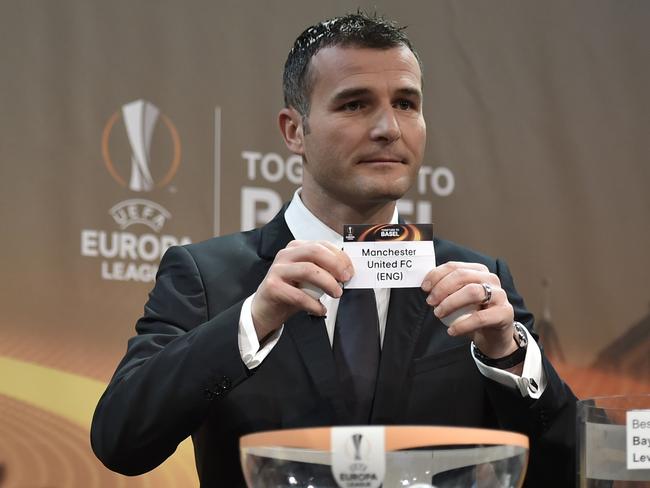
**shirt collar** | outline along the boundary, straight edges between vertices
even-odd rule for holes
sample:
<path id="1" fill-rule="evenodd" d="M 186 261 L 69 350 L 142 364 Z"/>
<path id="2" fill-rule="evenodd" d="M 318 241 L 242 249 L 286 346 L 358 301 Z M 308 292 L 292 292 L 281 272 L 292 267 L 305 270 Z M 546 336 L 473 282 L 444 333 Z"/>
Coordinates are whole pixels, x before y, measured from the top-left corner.
<path id="1" fill-rule="evenodd" d="M 300 197 L 301 188 L 298 188 L 295 192 L 291 201 L 284 215 L 285 220 L 290 231 L 297 240 L 322 240 L 340 246 L 343 240 L 342 235 L 338 233 L 329 227 L 319 219 L 305 206 Z M 396 205 L 390 224 L 394 224 L 399 223 L 397 207 Z"/>

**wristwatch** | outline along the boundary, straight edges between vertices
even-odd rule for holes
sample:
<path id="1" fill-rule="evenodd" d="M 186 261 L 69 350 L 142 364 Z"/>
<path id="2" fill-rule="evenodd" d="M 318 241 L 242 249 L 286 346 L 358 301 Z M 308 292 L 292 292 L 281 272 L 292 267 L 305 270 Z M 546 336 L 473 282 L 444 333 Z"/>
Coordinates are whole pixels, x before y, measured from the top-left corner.
<path id="1" fill-rule="evenodd" d="M 499 358 L 491 358 L 482 353 L 479 348 L 474 345 L 474 354 L 477 359 L 487 366 L 494 367 L 500 369 L 508 369 L 524 361 L 526 355 L 528 340 L 526 332 L 523 325 L 517 321 L 512 324 L 514 329 L 513 338 L 518 347 L 514 352 L 506 356 Z"/>

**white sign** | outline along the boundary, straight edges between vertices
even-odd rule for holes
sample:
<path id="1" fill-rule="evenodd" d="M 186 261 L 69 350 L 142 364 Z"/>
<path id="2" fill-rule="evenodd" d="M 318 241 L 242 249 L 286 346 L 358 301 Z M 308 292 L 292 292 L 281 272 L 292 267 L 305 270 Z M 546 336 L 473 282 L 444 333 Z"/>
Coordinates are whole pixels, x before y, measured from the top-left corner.
<path id="1" fill-rule="evenodd" d="M 385 428 L 380 426 L 354 426 L 352 427 L 335 427 L 331 429 L 332 473 L 337 483 L 340 488 L 379 488 L 383 483 L 385 472 Z"/>
<path id="2" fill-rule="evenodd" d="M 435 266 L 435 254 L 433 245 L 431 225 L 391 224 L 374 226 L 358 225 L 344 225 L 344 234 L 343 249 L 351 259 L 355 272 L 354 277 L 344 285 L 346 289 L 363 288 L 399 288 L 420 287 L 424 278 Z"/>
<path id="3" fill-rule="evenodd" d="M 634 410 L 626 412 L 627 427 L 626 431 L 627 445 L 627 469 L 632 470 L 642 469 L 646 470 L 650 470 L 650 410 Z"/>

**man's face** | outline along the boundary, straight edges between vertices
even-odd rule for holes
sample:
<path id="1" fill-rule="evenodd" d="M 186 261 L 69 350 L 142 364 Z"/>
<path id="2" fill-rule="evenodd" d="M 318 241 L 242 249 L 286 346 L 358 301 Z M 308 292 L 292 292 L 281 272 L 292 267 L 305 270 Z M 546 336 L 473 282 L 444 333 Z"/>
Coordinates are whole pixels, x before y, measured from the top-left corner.
<path id="1" fill-rule="evenodd" d="M 385 50 L 348 47 L 329 47 L 321 50 L 311 59 L 310 74 L 312 78 L 311 107 L 303 127 L 304 145 L 303 197 L 325 205 L 340 202 L 353 208 L 361 208 L 396 200 L 406 192 L 414 181 L 423 158 L 426 136 L 426 128 L 422 110 L 421 71 L 414 55 L 406 45 Z"/>

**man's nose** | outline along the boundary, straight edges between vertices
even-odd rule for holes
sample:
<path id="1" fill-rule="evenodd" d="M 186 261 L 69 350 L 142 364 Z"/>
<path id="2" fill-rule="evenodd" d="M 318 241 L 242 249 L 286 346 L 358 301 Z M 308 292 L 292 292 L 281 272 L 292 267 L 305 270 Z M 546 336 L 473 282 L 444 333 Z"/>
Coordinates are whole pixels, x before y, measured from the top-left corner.
<path id="1" fill-rule="evenodd" d="M 401 137 L 401 131 L 399 122 L 396 116 L 394 107 L 390 106 L 379 109 L 373 121 L 373 125 L 371 129 L 371 140 L 380 141 L 389 143 L 393 142 Z"/>

